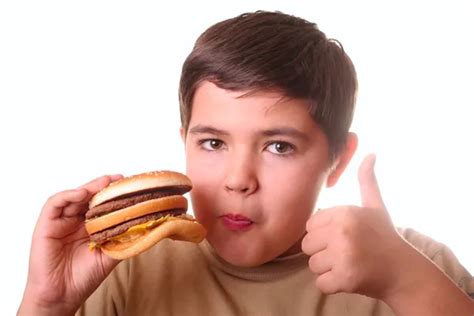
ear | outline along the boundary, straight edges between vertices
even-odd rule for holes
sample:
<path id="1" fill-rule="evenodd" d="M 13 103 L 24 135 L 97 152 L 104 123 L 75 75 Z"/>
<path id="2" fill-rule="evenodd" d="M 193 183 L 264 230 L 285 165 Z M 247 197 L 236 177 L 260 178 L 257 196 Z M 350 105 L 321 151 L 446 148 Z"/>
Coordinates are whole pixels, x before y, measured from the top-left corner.
<path id="1" fill-rule="evenodd" d="M 180 135 L 183 142 L 183 144 L 185 144 L 186 138 L 186 133 L 183 127 L 180 127 Z"/>
<path id="2" fill-rule="evenodd" d="M 346 145 L 342 152 L 341 152 L 331 168 L 331 169 L 326 181 L 326 186 L 331 187 L 335 185 L 352 158 L 357 148 L 358 144 L 358 136 L 354 133 L 350 132 L 347 137 Z"/>

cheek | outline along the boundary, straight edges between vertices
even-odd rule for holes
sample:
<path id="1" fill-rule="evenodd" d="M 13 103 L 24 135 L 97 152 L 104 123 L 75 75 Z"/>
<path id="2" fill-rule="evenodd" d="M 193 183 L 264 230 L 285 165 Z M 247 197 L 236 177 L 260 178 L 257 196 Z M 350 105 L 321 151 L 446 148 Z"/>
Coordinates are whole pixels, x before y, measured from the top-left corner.
<path id="1" fill-rule="evenodd" d="M 201 182 L 196 180 L 197 181 L 193 181 L 193 188 L 190 193 L 191 201 L 194 214 L 195 218 L 209 230 L 213 217 L 212 211 L 215 207 L 214 208 L 215 192 L 216 191 L 211 189 Z"/>
<path id="2" fill-rule="evenodd" d="M 205 158 L 203 154 L 195 151 L 188 150 L 186 154 L 186 173 L 193 183 L 193 188 L 190 193 L 194 214 L 200 223 L 205 224 L 210 218 L 211 214 L 206 214 L 214 209 L 213 204 L 216 197 L 216 191 L 219 184 L 220 165 L 216 163 L 215 159 L 210 159 L 209 154 Z"/>
<path id="3" fill-rule="evenodd" d="M 281 164 L 278 168 L 275 166 L 266 170 L 264 178 L 266 183 L 261 187 L 265 188 L 266 205 L 270 205 L 269 211 L 274 212 L 278 212 L 278 218 L 291 218 L 303 222 L 310 216 L 325 178 L 325 171 L 322 164 L 308 159 L 304 160 L 303 159 L 297 162 Z"/>
<path id="4" fill-rule="evenodd" d="M 203 224 L 207 221 L 209 217 L 204 210 L 208 210 L 210 202 L 210 197 L 205 194 L 205 192 L 201 192 L 193 189 L 193 190 L 190 195 L 191 198 L 194 215 L 199 222 Z"/>

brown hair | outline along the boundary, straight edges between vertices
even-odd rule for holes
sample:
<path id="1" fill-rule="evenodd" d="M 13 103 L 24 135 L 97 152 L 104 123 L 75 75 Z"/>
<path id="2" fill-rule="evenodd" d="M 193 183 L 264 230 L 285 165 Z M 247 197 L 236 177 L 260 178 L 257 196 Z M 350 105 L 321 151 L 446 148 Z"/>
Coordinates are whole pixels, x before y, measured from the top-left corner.
<path id="1" fill-rule="evenodd" d="M 318 29 L 317 25 L 300 18 L 278 12 L 257 11 L 253 13 L 246 13 L 218 23 L 210 27 L 198 38 L 192 51 L 183 64 L 179 92 L 181 123 L 183 128 L 187 132 L 191 114 L 194 93 L 201 82 L 209 80 L 221 88 L 233 91 L 253 92 L 272 90 L 282 91 L 285 97 L 307 99 L 309 104 L 309 113 L 322 128 L 328 139 L 331 159 L 335 158 L 343 147 L 352 121 L 356 97 L 357 79 L 353 64 L 338 41 L 327 38 L 325 34 Z"/>

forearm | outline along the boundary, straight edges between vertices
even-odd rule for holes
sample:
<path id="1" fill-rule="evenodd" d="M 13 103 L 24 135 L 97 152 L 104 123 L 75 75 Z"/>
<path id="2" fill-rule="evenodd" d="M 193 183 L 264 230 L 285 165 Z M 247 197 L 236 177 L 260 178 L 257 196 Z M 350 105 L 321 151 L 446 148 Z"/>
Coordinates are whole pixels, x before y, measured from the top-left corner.
<path id="1" fill-rule="evenodd" d="M 408 315 L 465 315 L 474 316 L 474 301 L 472 300 L 442 271 L 430 260 L 413 248 L 409 246 L 402 256 L 404 264 L 400 267 L 398 275 L 402 278 L 409 281 L 402 282 L 391 292 L 386 293 L 382 299 L 393 309 L 396 314 L 401 316 Z"/>
<path id="2" fill-rule="evenodd" d="M 40 306 L 32 304 L 30 304 L 27 302 L 23 303 L 23 301 L 17 312 L 17 316 L 30 315 L 42 316 L 42 315 L 46 316 L 46 315 L 50 316 L 51 315 L 62 315 L 66 316 L 70 315 L 74 315 L 74 312 L 69 311 L 62 308 L 63 307 L 49 306 Z"/>

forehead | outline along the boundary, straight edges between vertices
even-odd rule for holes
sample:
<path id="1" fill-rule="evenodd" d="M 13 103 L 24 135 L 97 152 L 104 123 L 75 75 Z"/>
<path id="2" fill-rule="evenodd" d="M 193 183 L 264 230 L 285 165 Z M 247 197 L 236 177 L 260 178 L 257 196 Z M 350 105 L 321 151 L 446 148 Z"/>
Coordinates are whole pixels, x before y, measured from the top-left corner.
<path id="1" fill-rule="evenodd" d="M 297 128 L 303 131 L 311 132 L 318 128 L 310 115 L 308 111 L 308 104 L 306 100 L 285 98 L 282 93 L 276 92 L 258 92 L 247 95 L 243 92 L 237 92 L 221 89 L 211 82 L 205 81 L 197 89 L 194 96 L 191 118 L 189 126 L 203 123 L 224 128 L 229 128 L 237 126 L 248 128 L 264 128 L 267 126 L 280 125 Z"/>

